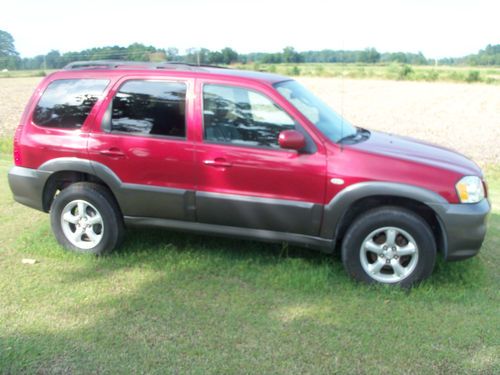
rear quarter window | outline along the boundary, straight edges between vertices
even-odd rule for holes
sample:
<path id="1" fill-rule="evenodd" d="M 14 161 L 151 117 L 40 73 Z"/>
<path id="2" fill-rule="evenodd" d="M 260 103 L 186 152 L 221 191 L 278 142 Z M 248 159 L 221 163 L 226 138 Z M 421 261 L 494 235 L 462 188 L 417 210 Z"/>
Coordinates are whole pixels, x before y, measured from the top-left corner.
<path id="1" fill-rule="evenodd" d="M 71 129 L 76 129 L 81 127 L 85 121 L 93 107 L 96 101 L 100 98 L 109 82 L 108 80 L 90 79 L 69 79 L 65 80 L 56 80 L 50 83 L 42 95 L 35 109 L 33 117 L 33 121 L 37 126 Z"/>

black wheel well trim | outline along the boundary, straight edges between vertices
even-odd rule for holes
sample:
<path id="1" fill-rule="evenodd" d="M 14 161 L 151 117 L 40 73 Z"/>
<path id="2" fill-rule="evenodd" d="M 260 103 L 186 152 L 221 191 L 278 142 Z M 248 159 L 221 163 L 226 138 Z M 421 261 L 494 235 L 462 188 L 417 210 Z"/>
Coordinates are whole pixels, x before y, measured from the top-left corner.
<path id="1" fill-rule="evenodd" d="M 70 183 L 85 181 L 98 183 L 108 188 L 112 194 L 119 207 L 120 207 L 116 194 L 119 188 L 123 185 L 114 172 L 103 164 L 85 159 L 70 157 L 53 159 L 41 165 L 37 170 L 50 173 L 43 187 L 42 198 L 42 207 L 45 212 L 49 212 L 51 204 L 56 193 Z"/>
<path id="2" fill-rule="evenodd" d="M 423 188 L 405 184 L 385 182 L 364 182 L 350 186 L 339 193 L 325 206 L 323 223 L 321 229 L 321 237 L 334 239 L 334 243 L 338 244 L 350 223 L 361 213 L 373 208 L 392 205 L 406 208 L 419 214 L 428 223 L 432 230 L 435 238 L 437 247 L 442 251 L 445 258 L 447 253 L 447 241 L 445 227 L 441 216 L 448 208 L 450 204 L 440 195 L 432 191 Z"/>
<path id="3" fill-rule="evenodd" d="M 95 161 L 73 157 L 64 157 L 50 160 L 43 164 L 37 169 L 50 172 L 70 171 L 86 173 L 90 175 L 94 175 L 103 181 L 109 188 L 113 190 L 121 186 L 122 182 L 116 174 L 109 168 L 101 163 Z"/>

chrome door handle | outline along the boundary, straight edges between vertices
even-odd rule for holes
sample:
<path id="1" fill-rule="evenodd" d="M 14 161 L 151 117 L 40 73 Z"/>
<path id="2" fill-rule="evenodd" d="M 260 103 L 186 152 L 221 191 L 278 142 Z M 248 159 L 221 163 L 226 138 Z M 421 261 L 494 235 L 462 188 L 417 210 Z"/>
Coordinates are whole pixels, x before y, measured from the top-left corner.
<path id="1" fill-rule="evenodd" d="M 222 158 L 217 158 L 213 160 L 208 159 L 203 161 L 203 164 L 209 166 L 223 168 L 231 167 L 232 165 L 231 163 Z"/>
<path id="2" fill-rule="evenodd" d="M 116 157 L 123 157 L 126 155 L 120 149 L 116 148 L 109 148 L 111 149 L 103 150 L 99 151 L 100 154 L 105 156 Z"/>

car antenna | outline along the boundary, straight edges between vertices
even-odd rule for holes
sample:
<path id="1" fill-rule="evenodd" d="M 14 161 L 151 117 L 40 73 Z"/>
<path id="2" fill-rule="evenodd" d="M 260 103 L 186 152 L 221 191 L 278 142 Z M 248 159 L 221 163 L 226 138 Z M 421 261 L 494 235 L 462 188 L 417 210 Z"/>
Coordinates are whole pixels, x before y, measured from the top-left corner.
<path id="1" fill-rule="evenodd" d="M 340 139 L 344 138 L 343 137 L 344 131 L 344 68 L 345 62 L 344 57 L 345 59 L 344 48 L 344 38 L 342 38 L 341 45 L 342 50 L 341 51 L 341 82 L 340 103 L 340 114 L 341 120 Z M 344 149 L 342 141 L 340 144 L 340 149 L 342 153 Z"/>

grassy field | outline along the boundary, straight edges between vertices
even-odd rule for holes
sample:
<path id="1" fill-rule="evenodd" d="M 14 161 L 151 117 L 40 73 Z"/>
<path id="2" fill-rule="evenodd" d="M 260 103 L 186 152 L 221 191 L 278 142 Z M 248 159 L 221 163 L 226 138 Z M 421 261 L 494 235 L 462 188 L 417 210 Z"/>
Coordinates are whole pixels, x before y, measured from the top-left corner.
<path id="1" fill-rule="evenodd" d="M 13 71 L 1 72 L 0 70 L 0 78 L 18 78 L 37 77 L 43 77 L 53 71 L 39 70 L 11 70 Z"/>
<path id="2" fill-rule="evenodd" d="M 303 63 L 301 64 L 256 64 L 236 65 L 237 68 L 263 71 L 292 76 L 327 77 L 341 77 L 359 79 L 382 79 L 393 80 L 426 81 L 462 82 L 473 83 L 478 82 L 492 84 L 500 84 L 500 67 L 434 66 L 426 66 L 410 65 L 394 63 L 386 65 L 378 64 L 351 64 L 329 63 Z"/>
<path id="3" fill-rule="evenodd" d="M 488 168 L 491 197 L 496 206 L 490 220 L 490 229 L 481 253 L 476 258 L 456 263 L 439 262 L 431 279 L 410 291 L 359 285 L 348 279 L 339 261 L 333 257 L 285 246 L 190 235 L 158 230 L 131 230 L 123 247 L 109 256 L 97 258 L 65 253 L 56 243 L 51 233 L 47 216 L 13 202 L 6 180 L 10 159 L 0 159 L 0 373 L 73 373 L 77 374 L 154 373 L 249 373 L 464 374 L 492 374 L 500 372 L 500 273 L 500 210 L 500 168 Z M 34 258 L 39 262 L 31 266 L 21 263 L 22 258 Z"/>
<path id="4" fill-rule="evenodd" d="M 248 63 L 250 64 L 237 64 L 230 67 L 245 70 L 255 70 L 276 73 L 291 76 L 322 77 L 341 77 L 359 79 L 379 79 L 392 80 L 458 82 L 500 84 L 500 67 L 496 66 L 488 67 L 454 66 L 411 65 L 395 63 L 389 64 L 354 64 L 328 63 L 270 64 Z M 0 78 L 42 77 L 54 71 L 52 70 L 23 70 L 19 71 L 0 72 Z"/>

